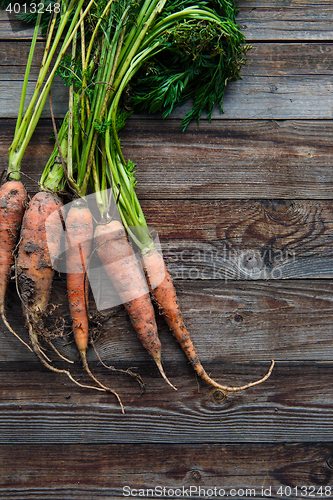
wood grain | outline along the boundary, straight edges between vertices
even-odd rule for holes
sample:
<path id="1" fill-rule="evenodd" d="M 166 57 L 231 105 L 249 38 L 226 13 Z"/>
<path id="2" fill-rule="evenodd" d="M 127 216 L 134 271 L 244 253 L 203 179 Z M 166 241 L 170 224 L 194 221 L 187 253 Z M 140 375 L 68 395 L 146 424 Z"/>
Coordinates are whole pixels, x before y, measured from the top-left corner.
<path id="1" fill-rule="evenodd" d="M 180 130 L 180 122 L 176 120 L 159 121 L 131 118 L 121 134 L 121 139 L 125 156 L 136 163 L 137 191 L 140 199 L 162 200 L 169 199 L 204 199 L 209 200 L 258 198 L 263 199 L 332 199 L 333 177 L 331 155 L 331 146 L 333 139 L 333 121 L 283 121 L 249 120 L 201 121 L 200 125 L 193 123 L 183 135 Z M 22 169 L 27 188 L 31 192 L 36 192 L 39 177 L 53 147 L 49 140 L 52 134 L 52 127 L 49 121 L 41 120 L 23 158 Z M 7 168 L 7 156 L 14 132 L 15 122 L 11 120 L 0 120 L 0 170 Z"/>
<path id="2" fill-rule="evenodd" d="M 242 70 L 243 80 L 229 83 L 226 92 L 222 115 L 221 110 L 214 110 L 213 119 L 293 119 L 331 119 L 333 110 L 331 82 L 332 66 L 332 44 L 281 44 L 271 43 L 269 44 L 255 44 L 253 49 L 248 53 L 248 64 Z M 1 118 L 16 118 L 25 68 L 27 44 L 5 41 L 1 41 L 0 46 L 5 56 L 0 66 Z M 54 112 L 57 117 L 63 117 L 68 107 L 67 91 L 57 77 L 53 86 L 54 103 Z M 33 94 L 34 82 L 37 77 L 38 64 L 42 51 L 42 43 L 38 47 L 27 92 L 27 99 Z M 171 117 L 181 120 L 189 110 L 189 104 L 173 111 Z M 50 116 L 49 108 L 47 104 L 42 116 Z M 18 48 L 26 46 L 24 51 Z"/>
<path id="3" fill-rule="evenodd" d="M 145 185 L 145 194 L 140 196 L 155 198 L 206 198 L 285 198 L 294 199 L 307 198 L 330 199 L 332 195 L 332 173 L 330 153 L 330 142 L 325 141 L 331 133 L 331 121 L 274 121 L 225 120 L 222 125 L 218 120 L 209 123 L 202 121 L 199 126 L 193 122 L 183 135 L 179 135 L 179 124 L 173 121 L 157 122 L 133 120 L 129 122 L 121 137 L 125 152 L 138 166 L 137 170 L 138 188 Z"/>
<path id="4" fill-rule="evenodd" d="M 251 43 L 251 49 L 247 53 L 247 62 L 242 68 L 242 75 L 257 77 L 269 77 L 311 75 L 323 76 L 324 75 L 332 75 L 333 71 L 333 64 L 332 60 L 333 44 L 328 42 L 322 43 L 300 42 L 286 43 L 266 42 L 268 43 Z M 0 39 L 0 46 L 3 57 L 0 62 L 0 79 L 4 81 L 13 80 L 22 81 L 28 57 L 29 50 L 29 46 L 26 42 L 14 40 L 10 41 L 4 41 Z M 31 81 L 36 81 L 44 48 L 44 42 L 37 42 L 31 69 L 30 77 Z"/>
<path id="5" fill-rule="evenodd" d="M 0 374 L 1 393 L 0 418 L 0 443 L 16 445 L 64 444 L 151 443 L 195 444 L 210 443 L 233 443 L 330 442 L 333 430 L 331 414 L 333 396 L 331 363 L 277 363 L 273 374 L 264 384 L 224 398 L 220 391 L 213 390 L 189 375 L 189 370 L 180 363 L 165 364 L 168 375 L 177 388 L 177 392 L 166 385 L 164 380 L 153 370 L 153 377 L 149 375 L 149 367 L 137 364 L 146 384 L 146 391 L 141 397 L 138 385 L 128 378 L 112 375 L 92 364 L 93 371 L 102 380 L 118 390 L 126 410 L 123 416 L 115 399 L 112 395 L 91 390 L 79 388 L 66 378 L 47 371 L 38 364 L 23 363 L 20 370 L 18 365 L 2 364 Z M 223 373 L 224 380 L 235 383 L 250 381 L 261 377 L 269 364 L 248 364 L 210 363 L 207 368 L 211 374 Z M 77 370 L 72 369 L 73 376 L 79 376 Z"/>
<path id="6" fill-rule="evenodd" d="M 332 244 L 333 224 L 333 205 L 330 201 L 288 200 L 275 200 L 211 201 L 201 200 L 143 201 L 142 206 L 148 222 L 159 234 L 165 258 L 170 270 L 175 278 L 240 280 L 253 279 L 276 279 L 333 277 Z"/>
<path id="7" fill-rule="evenodd" d="M 333 113 L 332 80 L 330 76 L 315 76 L 299 77 L 295 76 L 285 77 L 248 76 L 244 75 L 243 79 L 236 82 L 230 82 L 226 90 L 223 107 L 223 114 L 220 109 L 215 109 L 212 114 L 213 120 L 240 119 L 271 119 L 275 120 L 294 119 L 332 119 Z M 16 78 L 12 80 L 0 81 L 1 100 L 3 104 L 1 118 L 13 118 L 17 116 L 22 84 Z M 60 82 L 55 82 L 53 94 L 58 97 L 54 111 L 56 118 L 62 118 L 68 109 L 67 98 L 67 92 Z M 180 120 L 191 110 L 191 103 L 175 109 L 169 117 Z M 30 84 L 27 90 L 27 100 L 32 96 L 34 86 Z M 50 116 L 47 105 L 42 116 Z M 160 118 L 160 114 L 155 117 Z"/>
<path id="8" fill-rule="evenodd" d="M 5 118 L 15 118 L 18 113 L 22 87 L 22 80 L 19 81 L 15 80 L 9 80 L 0 82 L 1 104 L 2 108 L 1 116 Z M 68 108 L 68 91 L 57 77 L 56 77 L 51 91 L 53 110 L 55 117 L 64 117 Z M 32 96 L 34 91 L 35 85 L 32 81 L 27 85 L 26 103 Z M 51 117 L 50 110 L 49 101 L 47 100 L 41 116 L 44 117 Z"/>
<path id="9" fill-rule="evenodd" d="M 327 0 L 320 2 L 320 8 L 318 8 L 318 2 L 311 0 L 294 0 L 286 4 L 285 0 L 273 0 L 268 2 L 265 0 L 238 0 L 237 5 L 240 10 L 237 18 L 242 30 L 249 41 L 258 40 L 299 40 L 300 38 L 317 41 L 333 39 L 331 27 L 333 16 L 333 10 L 331 2 Z M 0 14 L 0 31 L 2 39 L 20 39 L 29 40 L 32 36 L 32 28 L 27 28 L 24 24 L 17 20 L 13 14 L 9 15 L 1 9 Z"/>
<path id="10" fill-rule="evenodd" d="M 199 356 L 204 365 L 211 362 L 268 363 L 272 358 L 280 362 L 333 362 L 332 326 L 333 298 L 331 281 L 313 280 L 300 280 L 261 282 L 236 282 L 188 280 L 177 280 L 175 284 L 184 318 Z M 122 306 L 112 309 L 102 309 L 101 324 L 95 331 L 95 345 L 100 357 L 108 363 L 122 362 L 134 367 L 138 361 L 155 365 L 140 343 Z M 73 342 L 69 319 L 65 283 L 55 282 L 52 294 L 52 303 L 59 307 L 46 324 L 52 333 L 57 318 L 63 318 L 67 324 L 63 338 L 54 342 L 61 353 L 77 363 L 77 352 Z M 0 331 L 1 343 L 0 362 L 34 362 L 35 356 L 1 325 Z M 173 338 L 164 321 L 157 313 L 159 335 L 162 343 L 162 358 L 166 364 L 176 360 L 179 364 L 188 365 L 185 356 Z M 24 340 L 28 341 L 18 298 L 12 285 L 7 296 L 7 316 L 14 329 Z M 91 346 L 87 356 L 92 363 L 98 361 L 94 350 Z M 58 360 L 47 345 L 47 354 L 53 359 Z M 215 370 L 214 377 L 221 377 L 223 372 Z M 91 313 L 97 312 L 92 301 L 90 307 Z"/>
<path id="11" fill-rule="evenodd" d="M 20 500 L 27 500 L 33 497 L 37 500 L 64 497 L 68 500 L 98 500 L 112 498 L 122 498 L 129 488 L 132 492 L 141 490 L 165 488 L 171 493 L 171 489 L 181 488 L 188 492 L 190 488 L 193 496 L 199 492 L 199 487 L 206 491 L 211 488 L 223 489 L 237 499 L 244 498 L 244 494 L 253 496 L 253 488 L 257 499 L 264 492 L 268 494 L 271 488 L 271 498 L 278 499 L 295 498 L 296 487 L 304 486 L 303 493 L 312 486 L 318 490 L 331 484 L 332 470 L 328 464 L 333 452 L 331 445 L 326 443 L 314 445 L 284 444 L 277 445 L 263 444 L 231 445 L 219 444 L 196 445 L 190 444 L 177 446 L 173 445 L 154 444 L 154 446 L 129 444 L 124 443 L 115 445 L 78 445 L 0 446 L 0 457 L 3 467 L 0 477 L 0 494 L 7 500 L 16 500 L 20 495 Z M 281 495 L 277 494 L 280 487 Z"/>
<path id="12" fill-rule="evenodd" d="M 332 40 L 332 34 L 331 25 L 333 17 L 333 10 L 331 2 L 321 2 L 318 9 L 318 2 L 313 1 L 299 0 L 288 2 L 281 0 L 274 2 L 270 2 L 251 0 L 242 0 L 237 3 L 240 10 L 237 20 L 244 34 L 249 41 L 256 40 L 268 41 L 269 40 L 288 40 L 293 41 L 301 39 L 321 41 L 324 40 Z"/>

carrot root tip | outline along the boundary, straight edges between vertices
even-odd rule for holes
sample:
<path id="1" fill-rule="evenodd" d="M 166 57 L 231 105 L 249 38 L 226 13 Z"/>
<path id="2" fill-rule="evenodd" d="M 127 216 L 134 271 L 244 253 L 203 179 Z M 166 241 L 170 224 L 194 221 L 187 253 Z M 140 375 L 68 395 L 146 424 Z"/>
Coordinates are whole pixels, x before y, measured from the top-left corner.
<path id="1" fill-rule="evenodd" d="M 61 359 L 71 364 L 74 364 L 74 361 L 70 360 L 60 353 L 58 350 L 50 340 L 47 341 L 47 342 L 50 346 L 57 354 Z"/>
<path id="2" fill-rule="evenodd" d="M 116 398 L 121 408 L 122 413 L 125 414 L 125 412 L 124 407 L 120 398 L 120 397 L 117 392 L 101 383 L 93 374 L 90 369 L 87 361 L 86 354 L 86 350 L 84 349 L 80 349 L 80 356 L 83 363 L 84 368 L 88 374 L 96 384 L 100 386 L 104 391 L 112 393 Z"/>
<path id="3" fill-rule="evenodd" d="M 262 383 L 266 381 L 270 376 L 272 372 L 275 362 L 274 360 L 271 360 L 271 364 L 269 369 L 267 373 L 260 379 L 254 382 L 251 382 L 245 385 L 236 387 L 223 386 L 217 383 L 213 380 L 208 377 L 208 381 L 203 377 L 208 383 L 219 389 L 223 391 L 230 392 L 238 392 L 253 387 Z"/>
<path id="4" fill-rule="evenodd" d="M 137 367 L 130 367 L 124 370 L 118 368 L 118 369 L 113 366 L 110 366 L 105 363 L 104 362 L 101 357 L 96 348 L 95 343 L 91 341 L 94 351 L 100 363 L 106 368 L 111 371 L 128 374 L 129 375 L 137 381 L 141 389 L 142 393 L 142 395 L 145 391 L 145 385 L 140 374 L 132 371 L 133 370 L 137 370 Z"/>
<path id="5" fill-rule="evenodd" d="M 154 357 L 154 360 L 158 368 L 160 373 L 164 379 L 173 389 L 177 391 L 177 389 L 168 379 L 166 375 L 162 366 L 161 360 L 157 358 L 156 360 Z"/>

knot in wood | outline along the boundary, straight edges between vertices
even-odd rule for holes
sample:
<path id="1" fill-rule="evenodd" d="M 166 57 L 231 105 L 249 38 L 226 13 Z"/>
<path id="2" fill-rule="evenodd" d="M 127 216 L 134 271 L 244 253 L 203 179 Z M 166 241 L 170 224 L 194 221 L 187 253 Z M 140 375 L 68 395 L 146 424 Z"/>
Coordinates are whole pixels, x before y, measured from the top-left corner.
<path id="1" fill-rule="evenodd" d="M 199 481 L 201 479 L 201 475 L 199 471 L 197 470 L 192 470 L 191 473 L 192 478 L 196 481 Z"/>
<path id="2" fill-rule="evenodd" d="M 239 314 L 235 314 L 234 319 L 235 322 L 241 323 L 243 320 L 243 316 Z"/>
<path id="3" fill-rule="evenodd" d="M 263 267 L 263 260 L 259 252 L 258 251 L 248 250 L 242 255 L 240 261 L 241 265 L 244 269 L 251 270 L 259 269 Z"/>
<path id="4" fill-rule="evenodd" d="M 226 399 L 226 395 L 223 391 L 219 389 L 215 389 L 212 393 L 212 397 L 213 397 L 215 403 L 220 404 Z"/>

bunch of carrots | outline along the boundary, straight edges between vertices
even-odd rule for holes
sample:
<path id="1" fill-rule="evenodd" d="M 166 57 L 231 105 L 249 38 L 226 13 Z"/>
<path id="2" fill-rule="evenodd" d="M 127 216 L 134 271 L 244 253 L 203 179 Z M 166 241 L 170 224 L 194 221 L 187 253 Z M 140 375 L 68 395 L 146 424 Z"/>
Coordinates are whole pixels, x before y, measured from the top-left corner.
<path id="1" fill-rule="evenodd" d="M 199 1 L 194 4 L 188 0 L 104 0 L 100 2 L 67 0 L 61 4 L 61 12 L 50 15 L 44 55 L 34 95 L 23 114 L 27 81 L 41 16 L 37 16 L 13 143 L 9 152 L 9 164 L 6 181 L 0 191 L 0 237 L 6 250 L 1 256 L 1 315 L 8 328 L 16 335 L 6 320 L 4 305 L 6 286 L 12 263 L 14 247 L 19 236 L 18 252 L 15 261 L 15 274 L 29 333 L 31 347 L 43 364 L 53 371 L 64 373 L 77 383 L 68 370 L 55 368 L 39 343 L 43 336 L 43 319 L 47 310 L 56 260 L 60 253 L 61 235 L 65 233 L 67 289 L 74 338 L 84 367 L 96 384 L 95 389 L 114 393 L 124 411 L 119 395 L 112 389 L 101 383 L 91 372 L 87 362 L 87 351 L 89 343 L 89 317 L 87 307 L 89 264 L 93 254 L 97 254 L 122 303 L 143 346 L 152 357 L 164 379 L 173 387 L 163 370 L 154 307 L 154 302 L 197 374 L 209 384 L 225 392 L 235 392 L 261 383 L 270 376 L 274 363 L 262 379 L 237 388 L 222 385 L 211 379 L 201 364 L 183 320 L 172 280 L 148 227 L 135 190 L 134 164 L 124 158 L 120 144 L 119 132 L 133 111 L 162 112 L 165 117 L 176 107 L 192 99 L 192 108 L 183 121 L 184 129 L 194 117 L 199 120 L 202 112 L 206 111 L 209 119 L 215 105 L 222 106 L 225 87 L 229 80 L 238 78 L 246 50 L 244 37 L 235 21 L 235 6 L 232 0 Z M 54 126 L 56 144 L 40 180 L 40 190 L 27 205 L 26 193 L 20 181 L 20 163 L 49 93 L 53 78 L 57 72 L 69 88 L 68 111 L 59 130 Z M 66 189 L 72 196 L 73 202 L 64 207 L 59 194 Z M 97 206 L 98 220 L 92 214 L 87 201 L 92 195 Z M 59 55 L 54 59 L 54 54 L 59 45 Z"/>

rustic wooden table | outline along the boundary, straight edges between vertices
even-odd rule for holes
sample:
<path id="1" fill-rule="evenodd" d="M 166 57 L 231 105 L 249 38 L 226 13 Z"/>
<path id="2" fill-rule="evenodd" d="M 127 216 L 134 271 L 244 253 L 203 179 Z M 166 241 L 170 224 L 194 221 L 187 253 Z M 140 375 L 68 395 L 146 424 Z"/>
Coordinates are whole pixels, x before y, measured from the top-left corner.
<path id="1" fill-rule="evenodd" d="M 136 366 L 147 386 L 144 395 L 132 378 L 108 372 L 98 361 L 93 349 L 89 352 L 90 363 L 98 376 L 120 392 L 127 414 L 122 415 L 113 396 L 75 387 L 68 379 L 47 371 L 1 324 L 0 337 L 0 499 L 40 499 L 89 500 L 157 495 L 165 497 L 184 495 L 221 497 L 246 498 L 333 498 L 333 325 L 333 237 L 333 159 L 331 151 L 333 136 L 333 6 L 331 0 L 240 0 L 238 21 L 253 48 L 248 54 L 248 64 L 243 70 L 243 80 L 230 85 L 225 97 L 224 116 L 216 112 L 211 123 L 191 124 L 184 135 L 180 130 L 181 109 L 165 122 L 158 117 L 132 117 L 121 136 L 125 155 L 137 163 L 138 194 L 149 223 L 158 231 L 168 266 L 173 274 L 183 313 L 205 368 L 218 381 L 239 385 L 263 376 L 272 357 L 277 361 L 271 378 L 260 386 L 225 397 L 197 379 L 162 320 L 158 319 L 165 371 L 178 389 L 177 393 L 166 385 L 136 337 L 121 306 L 104 325 L 95 347 L 105 362 L 120 368 Z M 0 170 L 7 167 L 7 152 L 13 134 L 22 80 L 32 31 L 0 11 Z M 30 193 L 37 191 L 37 181 L 50 152 L 51 122 L 47 108 L 23 161 L 24 180 Z M 8 291 L 8 319 L 26 340 L 27 336 L 13 282 Z M 53 296 L 63 315 L 67 315 L 65 284 L 60 277 L 55 281 Z M 60 82 L 53 89 L 54 112 L 60 119 L 66 106 L 65 93 Z M 62 347 L 76 360 L 74 345 Z M 73 374 L 87 382 L 78 365 Z M 39 41 L 34 75 L 43 44 Z"/>

